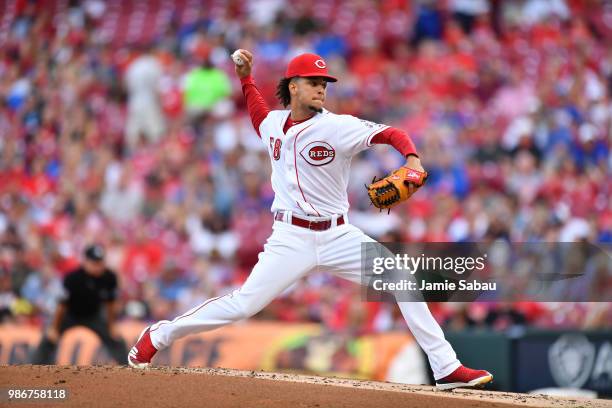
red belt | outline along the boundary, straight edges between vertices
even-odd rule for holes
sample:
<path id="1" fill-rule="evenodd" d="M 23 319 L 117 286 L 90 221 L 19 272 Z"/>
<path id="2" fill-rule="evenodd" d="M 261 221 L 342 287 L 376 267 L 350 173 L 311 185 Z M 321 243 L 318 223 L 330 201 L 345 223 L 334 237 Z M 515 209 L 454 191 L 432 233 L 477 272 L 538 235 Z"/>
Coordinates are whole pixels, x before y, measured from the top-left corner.
<path id="1" fill-rule="evenodd" d="M 332 220 L 327 220 L 313 221 L 301 218 L 297 216 L 292 214 L 288 223 L 297 226 L 317 231 L 322 231 L 330 229 L 332 226 Z M 275 214 L 274 219 L 280 221 L 284 221 L 284 214 L 281 210 Z M 343 214 L 337 218 L 336 226 L 344 225 L 344 219 Z"/>

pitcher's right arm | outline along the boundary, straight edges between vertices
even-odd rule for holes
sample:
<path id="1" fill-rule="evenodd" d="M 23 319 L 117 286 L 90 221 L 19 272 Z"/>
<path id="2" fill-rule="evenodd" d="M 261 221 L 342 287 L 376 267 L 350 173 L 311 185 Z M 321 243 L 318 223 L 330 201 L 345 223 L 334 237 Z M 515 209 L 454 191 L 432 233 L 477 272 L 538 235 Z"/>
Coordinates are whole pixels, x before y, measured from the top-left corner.
<path id="1" fill-rule="evenodd" d="M 246 99 L 247 107 L 253 126 L 259 137 L 261 137 L 259 130 L 259 127 L 270 111 L 270 109 L 267 104 L 256 85 L 251 73 L 253 64 L 253 56 L 249 51 L 242 49 L 236 50 L 236 55 L 243 61 L 242 65 L 235 65 L 235 69 L 236 73 L 240 79 L 242 85 L 242 89 Z"/>

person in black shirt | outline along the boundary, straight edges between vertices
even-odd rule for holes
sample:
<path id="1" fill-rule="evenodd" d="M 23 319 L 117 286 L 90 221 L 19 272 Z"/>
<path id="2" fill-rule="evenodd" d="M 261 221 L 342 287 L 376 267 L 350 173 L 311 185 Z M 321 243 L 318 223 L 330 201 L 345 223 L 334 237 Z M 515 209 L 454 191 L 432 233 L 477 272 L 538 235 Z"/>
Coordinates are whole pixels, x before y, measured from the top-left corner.
<path id="1" fill-rule="evenodd" d="M 114 272 L 107 268 L 104 262 L 104 249 L 98 245 L 90 245 L 84 252 L 84 261 L 77 269 L 65 276 L 63 284 L 64 294 L 58 305 L 52 322 L 44 335 L 40 344 L 31 359 L 33 364 L 52 364 L 59 339 L 66 330 L 74 326 L 83 326 L 87 327 L 96 333 L 113 358 L 118 362 L 122 362 L 127 352 L 125 341 L 117 334 L 115 326 L 116 306 L 117 278 Z"/>

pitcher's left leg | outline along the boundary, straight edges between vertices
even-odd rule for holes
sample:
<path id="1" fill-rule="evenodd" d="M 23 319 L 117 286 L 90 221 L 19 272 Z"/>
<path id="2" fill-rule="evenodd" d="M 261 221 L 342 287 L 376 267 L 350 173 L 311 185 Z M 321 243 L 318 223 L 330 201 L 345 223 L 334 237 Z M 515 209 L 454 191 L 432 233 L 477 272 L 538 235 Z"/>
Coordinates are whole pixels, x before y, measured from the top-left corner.
<path id="1" fill-rule="evenodd" d="M 409 328 L 417 342 L 427 355 L 438 386 L 445 389 L 463 386 L 479 385 L 491 381 L 492 377 L 487 371 L 468 369 L 462 366 L 449 342 L 445 338 L 442 330 L 424 302 L 398 302 L 402 314 Z M 322 237 L 323 244 L 319 248 L 319 258 L 322 267 L 341 277 L 362 285 L 361 272 L 361 242 L 377 242 L 352 225 L 348 224 L 343 226 L 326 231 Z M 440 382 L 445 381 L 450 378 L 452 386 L 441 386 Z M 477 379 L 477 383 L 469 383 Z"/>
<path id="2" fill-rule="evenodd" d="M 400 310 L 410 330 L 421 347 L 426 353 L 436 380 L 446 377 L 458 368 L 461 364 L 457 358 L 456 354 L 449 342 L 445 339 L 443 331 L 432 315 L 425 302 L 397 302 Z"/>

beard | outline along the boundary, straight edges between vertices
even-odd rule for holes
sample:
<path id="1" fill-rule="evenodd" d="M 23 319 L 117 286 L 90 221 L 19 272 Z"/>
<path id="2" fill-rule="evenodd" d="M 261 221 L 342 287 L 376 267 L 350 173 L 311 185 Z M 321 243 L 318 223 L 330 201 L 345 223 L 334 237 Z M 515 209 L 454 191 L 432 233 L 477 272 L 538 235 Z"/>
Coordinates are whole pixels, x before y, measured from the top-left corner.
<path id="1" fill-rule="evenodd" d="M 307 107 L 312 111 L 318 113 L 323 113 L 323 109 L 322 108 L 318 108 L 310 105 Z"/>

